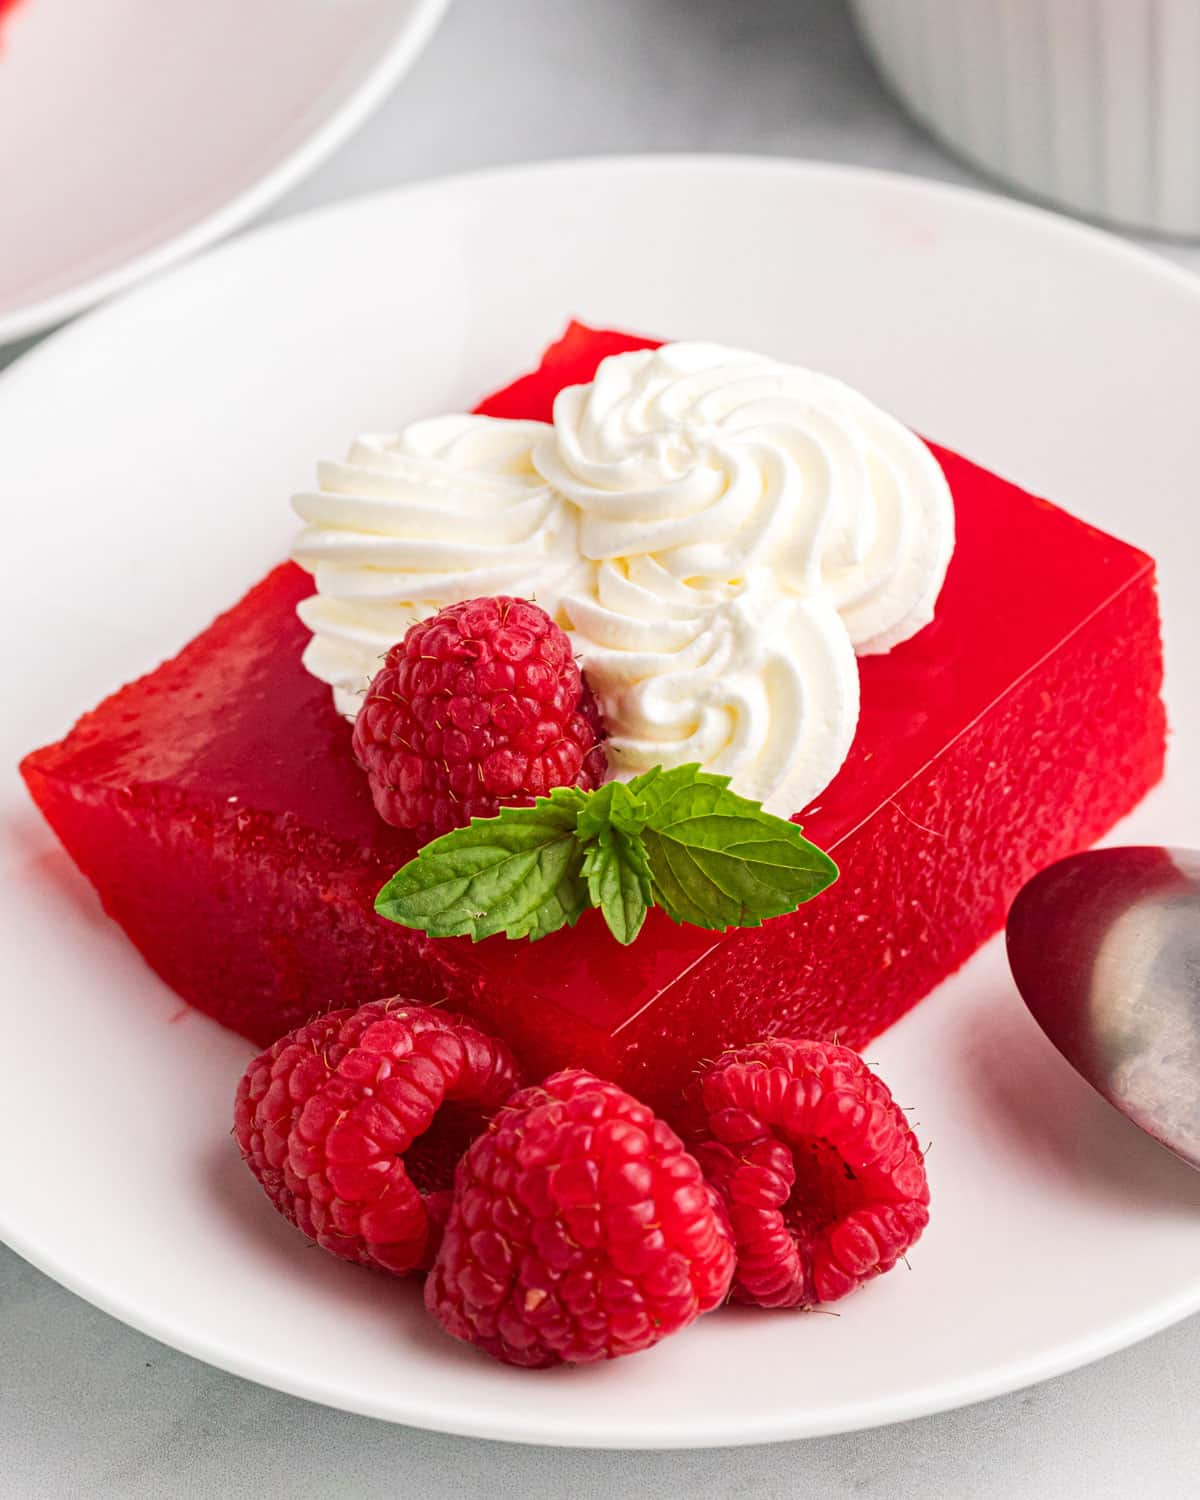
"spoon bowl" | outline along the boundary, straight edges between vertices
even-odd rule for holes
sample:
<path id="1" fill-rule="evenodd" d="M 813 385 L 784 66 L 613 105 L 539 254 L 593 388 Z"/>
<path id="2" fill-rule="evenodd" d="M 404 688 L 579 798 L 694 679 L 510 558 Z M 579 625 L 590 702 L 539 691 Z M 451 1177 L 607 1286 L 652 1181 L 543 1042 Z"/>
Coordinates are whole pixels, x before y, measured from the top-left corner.
<path id="1" fill-rule="evenodd" d="M 1137 1125 L 1192 1166 L 1200 1169 L 1200 852 L 1156 846 L 1097 849 L 1064 859 L 1040 872 L 1019 893 L 1007 919 L 1009 965 L 1025 1003 L 1051 1042 L 1098 1092 Z"/>

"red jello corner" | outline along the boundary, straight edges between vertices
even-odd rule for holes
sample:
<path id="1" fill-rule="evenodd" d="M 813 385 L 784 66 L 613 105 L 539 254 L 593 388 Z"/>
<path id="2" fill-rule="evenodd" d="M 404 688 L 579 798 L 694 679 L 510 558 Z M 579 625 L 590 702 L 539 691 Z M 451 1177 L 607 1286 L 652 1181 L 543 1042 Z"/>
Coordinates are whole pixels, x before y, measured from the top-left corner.
<path id="1" fill-rule="evenodd" d="M 1152 559 L 947 451 L 934 447 L 954 493 L 959 539 L 933 625 L 889 655 L 862 660 L 862 722 L 846 766 L 802 820 L 809 835 L 838 858 L 840 883 L 792 916 L 722 936 L 674 925 L 654 911 L 635 945 L 622 950 L 594 915 L 542 942 L 433 940 L 375 917 L 375 891 L 413 849 L 405 836 L 379 822 L 329 692 L 300 665 L 306 633 L 294 614 L 312 581 L 290 563 L 277 568 L 175 658 L 86 714 L 63 741 L 28 755 L 21 770 L 45 817 L 150 964 L 189 1002 L 263 1045 L 318 1010 L 403 991 L 417 998 L 445 997 L 511 1042 L 533 1072 L 583 1065 L 666 1107 L 698 1061 L 768 1034 L 800 1034 L 861 1045 L 898 1018 L 998 928 L 1015 889 L 1042 864 L 1095 842 L 1162 774 L 1165 730 L 1158 614 Z M 589 379 L 602 356 L 651 342 L 572 326 L 535 371 L 479 408 L 491 414 L 546 419 L 560 387 Z"/>

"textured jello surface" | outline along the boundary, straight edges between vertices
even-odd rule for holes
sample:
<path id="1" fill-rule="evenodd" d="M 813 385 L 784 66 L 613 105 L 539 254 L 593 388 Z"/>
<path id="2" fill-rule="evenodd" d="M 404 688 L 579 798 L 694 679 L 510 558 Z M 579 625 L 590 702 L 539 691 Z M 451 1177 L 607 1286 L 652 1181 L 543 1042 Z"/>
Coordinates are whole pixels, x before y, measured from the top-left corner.
<path id="1" fill-rule="evenodd" d="M 445 995 L 512 1042 L 532 1068 L 584 1065 L 655 1100 L 668 1100 L 699 1059 L 770 1033 L 812 1034 L 861 1045 L 907 1010 L 999 927 L 1014 890 L 1036 867 L 1096 840 L 1160 778 L 1163 760 L 1162 664 L 1153 565 L 1148 557 L 947 451 L 934 448 L 954 493 L 959 539 L 933 626 L 887 655 L 862 660 L 862 718 L 850 758 L 833 784 L 801 818 L 809 835 L 838 858 L 841 882 L 796 915 L 723 936 L 675 926 L 656 911 L 633 947 L 621 949 L 594 915 L 538 944 L 433 939 L 383 923 L 372 911 L 377 887 L 413 850 L 405 835 L 380 823 L 350 752 L 350 728 L 299 660 L 307 634 L 293 613 L 312 581 L 291 564 L 278 568 L 172 661 L 108 699 L 61 742 L 32 753 L 21 767 L 31 791 L 65 845 L 149 962 L 185 999 L 263 1044 L 317 1010 L 405 990 L 418 999 Z M 600 357 L 647 342 L 573 327 L 536 372 L 482 405 L 489 414 L 546 419 L 558 388 L 590 378 Z"/>

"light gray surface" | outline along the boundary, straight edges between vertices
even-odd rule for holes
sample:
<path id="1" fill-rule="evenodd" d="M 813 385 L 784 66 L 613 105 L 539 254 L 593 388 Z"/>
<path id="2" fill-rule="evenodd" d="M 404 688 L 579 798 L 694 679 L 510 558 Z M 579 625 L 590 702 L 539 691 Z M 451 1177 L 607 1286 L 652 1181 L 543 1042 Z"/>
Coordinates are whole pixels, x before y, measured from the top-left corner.
<path id="1" fill-rule="evenodd" d="M 161 1346 L 92 1309 L 0 1247 L 0 1492 L 6 1497 L 130 1497 L 357 1497 L 556 1496 L 828 1497 L 885 1496 L 890 1500 L 1108 1497 L 1135 1492 L 1154 1500 L 1195 1495 L 1200 1446 L 1194 1415 L 1200 1360 L 1200 1319 L 1084 1371 L 982 1406 L 872 1433 L 753 1449 L 669 1454 L 572 1453 L 451 1439 L 327 1411 L 222 1374 Z M 836 0 L 457 0 L 441 32 L 390 101 L 334 159 L 268 214 L 269 218 L 399 182 L 492 163 L 568 155 L 670 149 L 760 152 L 857 162 L 968 183 L 979 181 L 911 126 L 881 90 Z M 1168 246 L 1163 253 L 1200 270 L 1200 247 Z M 0 349 L 0 365 L 19 351 Z"/>

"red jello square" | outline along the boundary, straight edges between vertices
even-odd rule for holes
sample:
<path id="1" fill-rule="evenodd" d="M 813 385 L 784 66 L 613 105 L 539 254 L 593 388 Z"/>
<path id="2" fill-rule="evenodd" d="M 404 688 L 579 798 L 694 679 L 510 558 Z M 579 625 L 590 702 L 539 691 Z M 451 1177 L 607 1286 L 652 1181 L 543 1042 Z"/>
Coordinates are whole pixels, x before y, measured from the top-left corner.
<path id="1" fill-rule="evenodd" d="M 1012 894 L 1041 865 L 1096 841 L 1162 774 L 1165 732 L 1154 564 L 1149 557 L 948 451 L 933 447 L 954 494 L 959 538 L 933 625 L 887 655 L 861 661 L 862 715 L 852 753 L 836 780 L 801 819 L 810 838 L 833 853 L 843 872 L 836 886 L 791 916 L 723 935 L 677 926 L 655 911 L 634 946 L 620 948 L 595 914 L 541 942 L 438 940 L 385 923 L 372 910 L 377 888 L 414 850 L 409 838 L 378 820 L 328 690 L 300 665 L 307 633 L 294 614 L 312 581 L 291 563 L 277 568 L 176 657 L 106 700 L 58 743 L 32 753 L 21 766 L 31 792 L 66 847 L 148 962 L 185 1000 L 262 1044 L 318 1010 L 402 991 L 421 999 L 447 999 L 511 1041 L 534 1072 L 567 1064 L 588 1066 L 667 1107 L 698 1060 L 769 1033 L 833 1036 L 859 1046 L 897 1019 L 999 927 Z M 547 419 L 558 389 L 590 378 L 602 356 L 649 342 L 573 326 L 535 371 L 480 407 L 492 415 Z"/>

